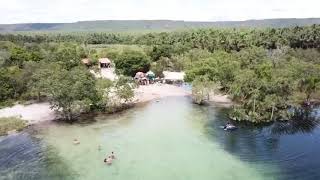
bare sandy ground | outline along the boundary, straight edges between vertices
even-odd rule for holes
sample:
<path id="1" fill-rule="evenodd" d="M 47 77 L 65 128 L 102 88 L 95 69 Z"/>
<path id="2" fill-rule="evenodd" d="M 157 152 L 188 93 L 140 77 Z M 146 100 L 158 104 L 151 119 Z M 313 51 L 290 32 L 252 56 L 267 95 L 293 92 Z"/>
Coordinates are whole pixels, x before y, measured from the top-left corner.
<path id="1" fill-rule="evenodd" d="M 24 120 L 28 121 L 29 124 L 33 124 L 44 121 L 53 120 L 56 118 L 56 113 L 50 108 L 50 104 L 48 103 L 34 103 L 36 104 L 26 105 L 17 105 L 10 107 L 0 109 L 0 117 L 14 117 L 12 116 L 18 117 Z"/>
<path id="2" fill-rule="evenodd" d="M 135 89 L 135 99 L 134 101 L 138 103 L 141 102 L 145 102 L 166 97 L 175 96 L 188 96 L 191 94 L 188 91 L 183 89 L 183 88 L 172 85 L 164 84 L 153 84 L 151 85 L 143 86 L 139 86 L 139 88 Z"/>
<path id="3" fill-rule="evenodd" d="M 116 80 L 118 78 L 116 74 L 115 73 L 115 69 L 113 68 L 101 68 L 99 73 L 94 72 L 94 70 L 90 70 L 90 74 L 91 73 L 97 78 L 103 78 L 108 79 L 112 81 Z"/>
<path id="4" fill-rule="evenodd" d="M 110 80 L 113 81 L 117 79 L 117 75 L 115 73 L 115 69 L 113 68 L 101 68 L 100 73 L 101 71 L 101 75 L 102 77 Z"/>
<path id="5" fill-rule="evenodd" d="M 230 99 L 228 95 L 217 94 L 211 93 L 209 99 L 210 102 L 218 103 L 229 104 L 231 105 L 232 104 L 232 100 Z"/>

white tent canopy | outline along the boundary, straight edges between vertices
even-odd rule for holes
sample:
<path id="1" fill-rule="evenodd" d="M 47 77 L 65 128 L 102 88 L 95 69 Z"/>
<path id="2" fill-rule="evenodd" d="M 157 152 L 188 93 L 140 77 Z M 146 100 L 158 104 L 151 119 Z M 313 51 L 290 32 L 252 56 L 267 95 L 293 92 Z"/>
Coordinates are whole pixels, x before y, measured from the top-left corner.
<path id="1" fill-rule="evenodd" d="M 155 76 L 155 73 L 151 71 L 149 71 L 145 74 L 148 76 Z"/>
<path id="2" fill-rule="evenodd" d="M 185 73 L 183 72 L 175 72 L 165 71 L 163 72 L 164 78 L 165 80 L 176 81 L 183 81 L 184 79 Z"/>

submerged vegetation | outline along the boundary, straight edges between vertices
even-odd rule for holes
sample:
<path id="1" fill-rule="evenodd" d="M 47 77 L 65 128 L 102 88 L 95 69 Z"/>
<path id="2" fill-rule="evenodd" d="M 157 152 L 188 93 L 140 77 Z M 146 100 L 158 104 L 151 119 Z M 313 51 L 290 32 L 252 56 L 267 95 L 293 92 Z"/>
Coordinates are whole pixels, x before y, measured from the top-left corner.
<path id="1" fill-rule="evenodd" d="M 254 122 L 260 122 L 291 119 L 296 110 L 306 107 L 311 107 L 313 103 L 320 99 L 320 25 L 302 27 L 253 29 L 204 29 L 170 32 L 135 34 L 96 33 L 52 34 L 0 34 L 0 104 L 4 105 L 17 100 L 39 99 L 45 98 L 50 101 L 53 107 L 60 110 L 66 119 L 73 119 L 76 114 L 89 111 L 110 109 L 115 101 L 109 95 L 116 93 L 120 103 L 130 101 L 133 96 L 132 86 L 128 82 L 128 78 L 124 84 L 122 79 L 117 82 L 106 82 L 95 78 L 81 63 L 81 58 L 91 58 L 93 64 L 97 64 L 97 59 L 101 57 L 108 57 L 114 61 L 117 73 L 127 76 L 132 76 L 138 71 L 147 71 L 151 68 L 157 76 L 162 76 L 162 71 L 166 70 L 186 72 L 185 80 L 193 84 L 193 91 L 194 99 L 199 105 L 206 102 L 211 92 L 217 92 L 229 94 L 236 104 L 229 116 L 236 120 L 246 120 Z"/>

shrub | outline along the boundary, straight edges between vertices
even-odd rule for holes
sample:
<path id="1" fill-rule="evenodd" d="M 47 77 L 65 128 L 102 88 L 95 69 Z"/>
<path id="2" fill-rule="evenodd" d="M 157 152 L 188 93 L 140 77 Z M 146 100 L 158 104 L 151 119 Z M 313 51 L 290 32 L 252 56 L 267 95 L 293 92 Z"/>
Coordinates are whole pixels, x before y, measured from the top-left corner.
<path id="1" fill-rule="evenodd" d="M 27 126 L 26 122 L 25 121 L 20 119 L 16 117 L 2 117 L 4 118 L 0 118 L 0 135 L 6 135 L 8 132 L 9 131 L 15 130 L 20 131 Z"/>

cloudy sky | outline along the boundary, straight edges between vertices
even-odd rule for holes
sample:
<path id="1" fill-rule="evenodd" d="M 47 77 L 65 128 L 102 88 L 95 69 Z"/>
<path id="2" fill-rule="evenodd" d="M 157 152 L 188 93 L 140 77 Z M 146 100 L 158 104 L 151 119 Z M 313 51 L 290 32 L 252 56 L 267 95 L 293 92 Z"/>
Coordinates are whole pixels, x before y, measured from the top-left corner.
<path id="1" fill-rule="evenodd" d="M 89 20 L 132 19 L 161 19 L 182 20 L 205 21 L 238 20 L 256 19 L 277 18 L 297 18 L 320 17 L 320 0 L 0 0 L 0 23 L 18 23 L 41 22 L 71 22 Z"/>

